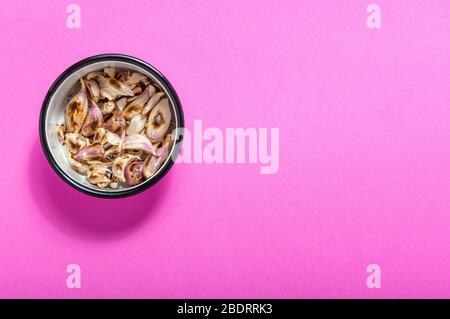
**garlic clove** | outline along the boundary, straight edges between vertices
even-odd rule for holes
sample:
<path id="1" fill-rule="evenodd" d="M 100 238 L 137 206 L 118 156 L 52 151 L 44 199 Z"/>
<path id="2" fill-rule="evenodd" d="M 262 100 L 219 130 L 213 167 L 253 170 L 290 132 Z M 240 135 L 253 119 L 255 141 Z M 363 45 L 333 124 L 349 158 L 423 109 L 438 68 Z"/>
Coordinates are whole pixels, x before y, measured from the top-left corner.
<path id="1" fill-rule="evenodd" d="M 144 86 L 147 86 L 151 83 L 149 78 L 145 77 L 141 82 Z"/>
<path id="2" fill-rule="evenodd" d="M 149 85 L 145 88 L 148 90 L 149 96 L 150 97 L 152 97 L 156 92 L 156 90 L 155 86 L 151 85 Z"/>
<path id="3" fill-rule="evenodd" d="M 86 81 L 86 86 L 88 90 L 90 95 L 94 100 L 98 100 L 100 97 L 100 89 L 96 81 L 92 79 Z"/>
<path id="4" fill-rule="evenodd" d="M 140 158 L 134 155 L 126 154 L 125 155 L 121 155 L 114 160 L 112 166 L 112 171 L 113 175 L 117 177 L 120 181 L 125 182 L 125 178 L 124 174 L 126 166 L 133 161 L 137 161 Z"/>
<path id="5" fill-rule="evenodd" d="M 92 101 L 91 105 L 89 108 L 88 114 L 82 128 L 81 132 L 84 136 L 89 137 L 93 135 L 94 135 L 95 131 L 102 125 L 103 121 L 103 116 L 101 111 L 97 104 L 93 101 Z"/>
<path id="6" fill-rule="evenodd" d="M 133 89 L 132 87 L 132 90 L 135 95 L 140 94 L 141 94 L 143 90 L 142 89 L 138 84 L 137 87 L 136 85 Z"/>
<path id="7" fill-rule="evenodd" d="M 110 167 L 112 165 L 112 161 L 111 163 L 102 161 L 103 160 L 87 160 L 86 163 L 86 165 L 90 166 L 91 165 L 102 165 L 108 167 Z"/>
<path id="8" fill-rule="evenodd" d="M 81 89 L 76 95 L 72 97 L 68 104 L 66 108 L 65 114 L 65 118 L 66 130 L 69 132 L 79 132 L 81 129 L 88 112 L 88 100 L 86 87 L 85 82 L 81 78 Z"/>
<path id="9" fill-rule="evenodd" d="M 110 182 L 111 176 L 112 178 L 112 173 L 107 166 L 100 164 L 96 164 L 89 166 L 89 167 L 87 171 L 87 180 L 92 184 L 96 185 L 101 188 L 103 188 L 107 186 Z"/>
<path id="10" fill-rule="evenodd" d="M 111 146 L 119 146 L 122 140 L 120 136 L 116 134 L 106 130 L 105 135 L 102 141 L 102 146 L 103 144 L 104 148 L 107 148 Z"/>
<path id="11" fill-rule="evenodd" d="M 164 162 L 165 162 L 166 158 L 162 157 L 153 156 L 149 156 L 145 162 L 143 168 L 143 173 L 145 178 L 147 179 L 151 177 L 157 172 Z"/>
<path id="12" fill-rule="evenodd" d="M 111 180 L 109 184 L 109 187 L 113 189 L 117 189 L 119 185 L 119 181 L 120 182 L 118 178 L 117 177 L 113 175 L 111 178 Z"/>
<path id="13" fill-rule="evenodd" d="M 98 76 L 102 76 L 103 74 L 103 72 L 99 71 L 96 71 L 92 72 L 88 74 L 87 73 L 86 79 L 89 80 L 96 78 Z"/>
<path id="14" fill-rule="evenodd" d="M 74 159 L 70 156 L 68 156 L 68 161 L 71 167 L 77 172 L 81 174 L 85 174 L 87 172 L 88 168 L 88 166 Z"/>
<path id="15" fill-rule="evenodd" d="M 147 157 L 150 153 L 147 153 L 141 150 L 127 150 L 123 153 L 134 155 L 138 157 L 142 160 L 146 159 Z"/>
<path id="16" fill-rule="evenodd" d="M 168 99 L 164 98 L 156 105 L 150 113 L 148 121 L 146 134 L 150 141 L 154 143 L 155 142 L 161 141 L 169 128 L 171 120 L 171 113 Z"/>
<path id="17" fill-rule="evenodd" d="M 167 159 L 169 155 L 169 152 L 173 142 L 172 134 L 170 134 L 164 139 L 163 146 L 155 150 L 154 155 L 149 156 L 144 163 L 143 169 L 143 173 L 145 178 L 149 178 L 155 174 Z"/>
<path id="18" fill-rule="evenodd" d="M 130 86 L 131 85 L 135 85 L 140 83 L 138 82 L 144 82 L 149 79 L 144 75 L 140 73 L 136 72 L 134 72 L 126 79 L 125 84 Z"/>
<path id="19" fill-rule="evenodd" d="M 118 97 L 123 96 L 133 96 L 134 94 L 130 88 L 121 82 L 115 79 L 110 77 L 106 77 L 102 75 L 97 75 L 96 80 L 98 81 L 100 88 L 100 94 L 109 100 L 113 100 Z"/>
<path id="20" fill-rule="evenodd" d="M 101 144 L 104 137 L 107 131 L 102 127 L 99 127 L 95 132 L 92 138 L 92 142 L 95 144 Z"/>
<path id="21" fill-rule="evenodd" d="M 65 136 L 66 132 L 65 125 L 63 122 L 62 124 L 58 125 L 57 132 L 58 138 L 61 143 L 63 143 L 65 140 Z"/>
<path id="22" fill-rule="evenodd" d="M 128 136 L 123 140 L 121 147 L 122 150 L 134 150 L 143 151 L 147 153 L 154 154 L 155 154 L 155 149 L 151 142 L 143 135 L 141 134 L 136 134 Z"/>
<path id="23" fill-rule="evenodd" d="M 151 96 L 151 97 L 147 103 L 142 111 L 142 114 L 145 115 L 149 113 L 157 104 L 164 95 L 164 92 L 158 92 Z"/>
<path id="24" fill-rule="evenodd" d="M 75 154 L 88 145 L 88 140 L 83 136 L 78 133 L 66 133 L 65 136 L 65 144 L 66 148 L 71 154 Z"/>
<path id="25" fill-rule="evenodd" d="M 134 161 L 132 162 L 126 166 L 124 173 L 125 181 L 128 185 L 133 186 L 139 184 L 143 179 L 143 162 L 141 161 Z"/>
<path id="26" fill-rule="evenodd" d="M 107 149 L 104 154 L 103 160 L 109 163 L 115 160 L 120 154 L 120 147 L 118 146 L 112 146 Z"/>
<path id="27" fill-rule="evenodd" d="M 122 112 L 123 117 L 127 120 L 131 120 L 134 116 L 142 111 L 146 102 L 147 102 L 150 97 L 148 88 L 146 89 L 134 100 L 129 104 L 126 106 Z"/>
<path id="28" fill-rule="evenodd" d="M 128 127 L 126 130 L 126 135 L 132 135 L 137 134 L 142 132 L 145 127 L 145 125 L 147 121 L 147 117 L 141 114 L 137 114 L 131 119 Z"/>
<path id="29" fill-rule="evenodd" d="M 120 99 L 116 102 L 117 109 L 118 108 L 122 112 L 125 107 L 127 103 L 127 99 L 128 98 L 124 97 Z"/>
<path id="30" fill-rule="evenodd" d="M 164 140 L 161 147 L 157 148 L 155 151 L 155 155 L 159 157 L 167 157 L 170 150 L 173 144 L 174 138 L 173 139 L 173 134 L 168 134 L 164 139 Z"/>
<path id="31" fill-rule="evenodd" d="M 101 110 L 102 114 L 107 115 L 112 113 L 115 109 L 116 107 L 116 103 L 115 105 L 114 101 L 106 101 L 101 104 Z"/>
<path id="32" fill-rule="evenodd" d="M 126 80 L 130 77 L 131 73 L 131 72 L 127 70 L 128 71 L 120 71 L 117 75 L 116 77 L 117 79 L 125 84 Z"/>
<path id="33" fill-rule="evenodd" d="M 113 67 L 107 67 L 109 68 L 105 68 L 104 71 L 105 75 L 107 75 L 109 77 L 114 78 L 116 74 L 116 69 Z"/>
<path id="34" fill-rule="evenodd" d="M 103 127 L 107 130 L 109 131 L 121 135 L 124 130 L 126 126 L 126 122 L 125 120 L 119 111 L 115 111 L 103 124 Z"/>
<path id="35" fill-rule="evenodd" d="M 99 144 L 91 144 L 93 145 L 89 145 L 82 149 L 74 155 L 74 159 L 75 159 L 81 162 L 85 162 L 95 160 L 99 160 L 103 158 L 104 154 L 103 147 Z"/>

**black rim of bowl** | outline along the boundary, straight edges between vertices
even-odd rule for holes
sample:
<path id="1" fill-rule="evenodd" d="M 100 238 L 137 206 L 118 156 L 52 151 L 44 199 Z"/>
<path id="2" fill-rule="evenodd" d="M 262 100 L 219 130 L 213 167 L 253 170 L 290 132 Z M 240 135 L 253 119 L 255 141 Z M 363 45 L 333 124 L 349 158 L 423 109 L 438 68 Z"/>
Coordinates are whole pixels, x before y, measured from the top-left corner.
<path id="1" fill-rule="evenodd" d="M 55 81 L 50 88 L 44 100 L 41 110 L 40 115 L 39 134 L 42 148 L 47 159 L 54 171 L 68 184 L 78 190 L 86 194 L 98 197 L 107 198 L 121 198 L 137 194 L 145 190 L 154 185 L 163 178 L 172 167 L 180 149 L 183 136 L 180 134 L 175 142 L 175 146 L 172 150 L 175 154 L 171 153 L 163 166 L 156 175 L 131 189 L 126 189 L 113 192 L 107 192 L 87 187 L 72 179 L 64 170 L 59 167 L 50 151 L 46 136 L 46 125 L 45 121 L 47 109 L 50 101 L 55 92 L 69 75 L 82 68 L 90 64 L 98 62 L 111 61 L 127 62 L 143 68 L 157 78 L 167 89 L 177 111 L 177 120 L 179 124 L 179 128 L 184 128 L 184 117 L 182 107 L 179 99 L 173 87 L 163 74 L 159 72 L 156 68 L 146 62 L 132 56 L 121 54 L 101 54 L 86 58 L 76 63 L 64 71 Z"/>

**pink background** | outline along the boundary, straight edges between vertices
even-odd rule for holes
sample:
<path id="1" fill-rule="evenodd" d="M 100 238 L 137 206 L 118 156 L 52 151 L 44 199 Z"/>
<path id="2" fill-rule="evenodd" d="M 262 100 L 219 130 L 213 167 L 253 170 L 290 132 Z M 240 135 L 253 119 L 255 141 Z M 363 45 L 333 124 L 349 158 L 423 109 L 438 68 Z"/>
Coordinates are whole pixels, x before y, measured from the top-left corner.
<path id="1" fill-rule="evenodd" d="M 375 1 L 382 9 L 382 30 L 369 30 L 366 25 L 368 1 L 81 1 L 82 29 L 73 30 L 66 28 L 66 1 L 10 1 L 2 3 L 0 13 L 1 120 L 0 131 L 3 140 L 0 206 L 0 297 L 143 297 L 147 298 L 260 297 L 371 297 L 450 297 L 450 145 L 450 2 L 446 0 L 417 0 Z M 194 118 L 203 120 L 203 127 L 280 127 L 280 169 L 277 175 L 259 175 L 259 165 L 178 164 L 159 185 L 133 198 L 118 200 L 93 199 L 70 188 L 51 170 L 42 153 L 38 135 L 38 118 L 42 101 L 53 80 L 70 65 L 88 56 L 108 52 L 126 53 L 144 59 L 162 71 L 176 88 L 184 107 L 187 128 L 192 128 Z M 82 266 L 82 289 L 67 289 L 65 267 L 72 262 Z M 372 263 L 382 266 L 382 289 L 366 288 L 366 266 Z"/>

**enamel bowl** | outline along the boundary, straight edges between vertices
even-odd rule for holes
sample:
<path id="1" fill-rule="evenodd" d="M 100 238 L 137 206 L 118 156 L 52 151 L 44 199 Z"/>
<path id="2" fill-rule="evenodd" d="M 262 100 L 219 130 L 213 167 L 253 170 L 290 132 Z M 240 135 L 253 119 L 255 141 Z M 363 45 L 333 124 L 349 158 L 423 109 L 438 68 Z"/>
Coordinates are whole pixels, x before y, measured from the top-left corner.
<path id="1" fill-rule="evenodd" d="M 167 79 L 156 69 L 146 62 L 130 56 L 119 54 L 103 54 L 87 58 L 71 66 L 59 76 L 50 88 L 43 103 L 40 115 L 40 141 L 47 159 L 52 167 L 61 178 L 70 185 L 80 191 L 93 196 L 108 198 L 118 198 L 133 195 L 147 189 L 161 180 L 172 167 L 181 147 L 182 137 L 182 129 L 184 125 L 182 106 L 174 89 Z M 139 72 L 145 75 L 165 92 L 170 102 L 173 122 L 175 122 L 175 141 L 166 161 L 152 177 L 135 186 L 121 186 L 116 189 L 107 188 L 101 189 L 89 183 L 84 175 L 79 174 L 69 166 L 64 147 L 58 139 L 57 126 L 64 122 L 65 111 L 69 94 L 78 80 L 93 71 L 102 70 L 107 67 L 114 67 L 119 70 L 126 69 Z"/>

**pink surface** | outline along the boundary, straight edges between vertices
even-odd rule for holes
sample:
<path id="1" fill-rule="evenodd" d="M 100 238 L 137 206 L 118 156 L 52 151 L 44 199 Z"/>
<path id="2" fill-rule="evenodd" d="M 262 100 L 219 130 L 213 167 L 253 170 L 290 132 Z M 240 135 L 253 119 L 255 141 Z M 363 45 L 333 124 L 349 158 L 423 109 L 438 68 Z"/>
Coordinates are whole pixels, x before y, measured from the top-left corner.
<path id="1" fill-rule="evenodd" d="M 450 297 L 450 150 L 449 146 L 450 96 L 450 2 L 446 0 L 375 1 L 382 9 L 382 29 L 372 30 L 366 27 L 368 1 L 236 1 L 76 1 L 82 10 L 82 26 L 80 30 L 66 28 L 66 1 L 11 1 L 3 3 L 0 13 L 2 117 L 0 131 L 3 141 L 0 206 L 0 297 L 144 297 L 148 298 L 259 297 Z M 103 200 L 82 195 L 60 180 L 43 157 L 38 136 L 38 118 L 42 101 L 53 80 L 70 65 L 88 56 L 108 52 L 119 52 L 142 58 L 160 69 L 175 86 L 184 107 L 187 128 L 192 129 L 194 119 L 202 119 L 204 127 L 280 127 L 280 171 L 274 175 L 261 175 L 257 164 L 177 164 L 161 183 L 137 197 L 119 200 Z M 82 270 L 82 289 L 66 288 L 66 265 L 76 262 Z M 366 287 L 367 264 L 379 264 L 382 270 L 381 290 Z"/>

